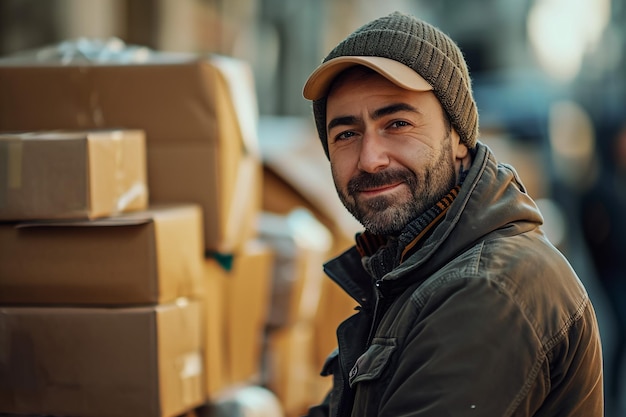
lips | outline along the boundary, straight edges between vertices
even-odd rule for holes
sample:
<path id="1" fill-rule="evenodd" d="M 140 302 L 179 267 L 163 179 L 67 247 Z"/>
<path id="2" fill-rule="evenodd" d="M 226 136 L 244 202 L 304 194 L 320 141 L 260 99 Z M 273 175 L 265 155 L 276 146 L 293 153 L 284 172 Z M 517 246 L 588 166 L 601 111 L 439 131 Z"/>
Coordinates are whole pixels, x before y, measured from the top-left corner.
<path id="1" fill-rule="evenodd" d="M 351 179 L 347 185 L 348 192 L 353 195 L 360 193 L 367 195 L 379 194 L 393 189 L 404 183 L 408 183 L 411 177 L 411 173 L 404 170 L 397 170 L 390 170 L 374 173 L 362 172 L 357 176 Z"/>
<path id="2" fill-rule="evenodd" d="M 402 182 L 394 182 L 394 183 L 363 189 L 356 191 L 364 195 L 374 195 L 384 193 L 384 192 L 392 190 L 404 183 Z"/>

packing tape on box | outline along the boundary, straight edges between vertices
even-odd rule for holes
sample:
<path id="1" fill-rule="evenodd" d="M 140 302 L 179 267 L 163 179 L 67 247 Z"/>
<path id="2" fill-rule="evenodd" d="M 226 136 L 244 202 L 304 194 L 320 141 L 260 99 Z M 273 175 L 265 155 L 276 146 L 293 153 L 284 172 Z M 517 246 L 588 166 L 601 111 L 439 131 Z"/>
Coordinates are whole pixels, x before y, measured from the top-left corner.
<path id="1" fill-rule="evenodd" d="M 114 169 L 115 194 L 116 198 L 113 202 L 113 206 L 114 214 L 119 214 L 129 210 L 128 208 L 134 206 L 138 201 L 147 200 L 148 189 L 143 179 L 131 182 L 133 176 L 128 174 L 128 166 L 130 165 L 125 147 L 127 143 L 123 140 L 125 136 L 122 131 L 110 131 L 110 141 L 90 140 L 91 146 L 100 148 L 102 154 L 108 155 L 109 159 L 113 161 Z M 126 131 L 126 138 L 130 134 L 130 130 Z M 141 140 L 144 141 L 142 132 Z"/>
<path id="2" fill-rule="evenodd" d="M 192 352 L 181 356 L 177 359 L 179 370 L 179 377 L 183 380 L 191 378 L 201 376 L 203 368 L 203 363 L 202 356 L 200 352 Z"/>
<path id="3" fill-rule="evenodd" d="M 140 182 L 136 182 L 126 191 L 118 198 L 116 206 L 117 213 L 121 213 L 125 211 L 127 207 L 128 207 L 137 200 L 144 197 L 148 192 L 147 188 L 145 184 Z"/>

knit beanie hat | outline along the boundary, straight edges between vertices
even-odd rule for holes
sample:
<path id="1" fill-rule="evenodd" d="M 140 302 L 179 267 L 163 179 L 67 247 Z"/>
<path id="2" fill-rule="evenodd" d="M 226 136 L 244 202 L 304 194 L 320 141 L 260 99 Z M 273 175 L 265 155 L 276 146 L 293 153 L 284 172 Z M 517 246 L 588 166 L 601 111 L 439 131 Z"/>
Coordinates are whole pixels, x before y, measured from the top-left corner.
<path id="1" fill-rule="evenodd" d="M 313 100 L 313 111 L 318 134 L 328 158 L 329 157 L 326 129 L 326 97 L 333 81 L 343 70 L 356 65 L 363 65 L 374 70 L 401 87 L 416 91 L 433 91 L 449 117 L 452 125 L 460 136 L 462 142 L 471 149 L 475 146 L 478 134 L 478 114 L 477 107 L 472 95 L 471 81 L 466 63 L 461 51 L 452 39 L 435 27 L 415 17 L 399 12 L 395 12 L 363 25 L 338 44 L 324 59 L 322 64 L 311 74 L 304 87 L 303 94 L 306 99 Z"/>

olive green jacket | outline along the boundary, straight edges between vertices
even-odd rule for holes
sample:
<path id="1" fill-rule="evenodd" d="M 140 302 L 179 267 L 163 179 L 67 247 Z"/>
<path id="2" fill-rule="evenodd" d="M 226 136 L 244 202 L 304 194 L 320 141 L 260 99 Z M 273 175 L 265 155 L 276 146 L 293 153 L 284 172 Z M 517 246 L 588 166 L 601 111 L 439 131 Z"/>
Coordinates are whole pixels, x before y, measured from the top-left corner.
<path id="1" fill-rule="evenodd" d="M 338 350 L 329 356 L 321 374 L 334 377 L 333 389 L 321 405 L 311 408 L 309 416 L 399 417 L 534 416 L 602 417 L 603 411 L 602 355 L 597 320 L 587 292 L 566 259 L 548 240 L 541 229 L 542 216 L 510 165 L 498 164 L 487 147 L 479 142 L 470 171 L 459 193 L 442 220 L 414 253 L 395 269 L 381 277 L 367 275 L 355 246 L 325 265 L 325 272 L 357 301 L 359 312 L 342 323 L 337 330 Z"/>

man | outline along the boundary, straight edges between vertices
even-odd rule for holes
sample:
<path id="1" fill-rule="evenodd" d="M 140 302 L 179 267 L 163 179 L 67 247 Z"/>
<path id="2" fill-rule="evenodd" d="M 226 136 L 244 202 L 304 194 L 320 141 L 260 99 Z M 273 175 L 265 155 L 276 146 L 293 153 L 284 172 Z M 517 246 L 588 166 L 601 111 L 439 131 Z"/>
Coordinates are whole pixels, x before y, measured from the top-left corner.
<path id="1" fill-rule="evenodd" d="M 330 164 L 337 192 L 347 209 L 363 224 L 365 231 L 356 236 L 356 245 L 325 265 L 325 272 L 359 303 L 358 313 L 344 321 L 337 330 L 338 348 L 327 360 L 321 375 L 333 375 L 333 388 L 323 403 L 310 409 L 309 416 L 567 416 L 594 417 L 603 415 L 602 357 L 596 316 L 585 289 L 568 263 L 541 231 L 541 214 L 512 167 L 497 163 L 490 150 L 478 141 L 478 114 L 466 65 L 459 47 L 441 31 L 411 16 L 397 12 L 365 24 L 337 45 L 308 79 L 303 96 L 312 101 L 318 133 Z"/>

